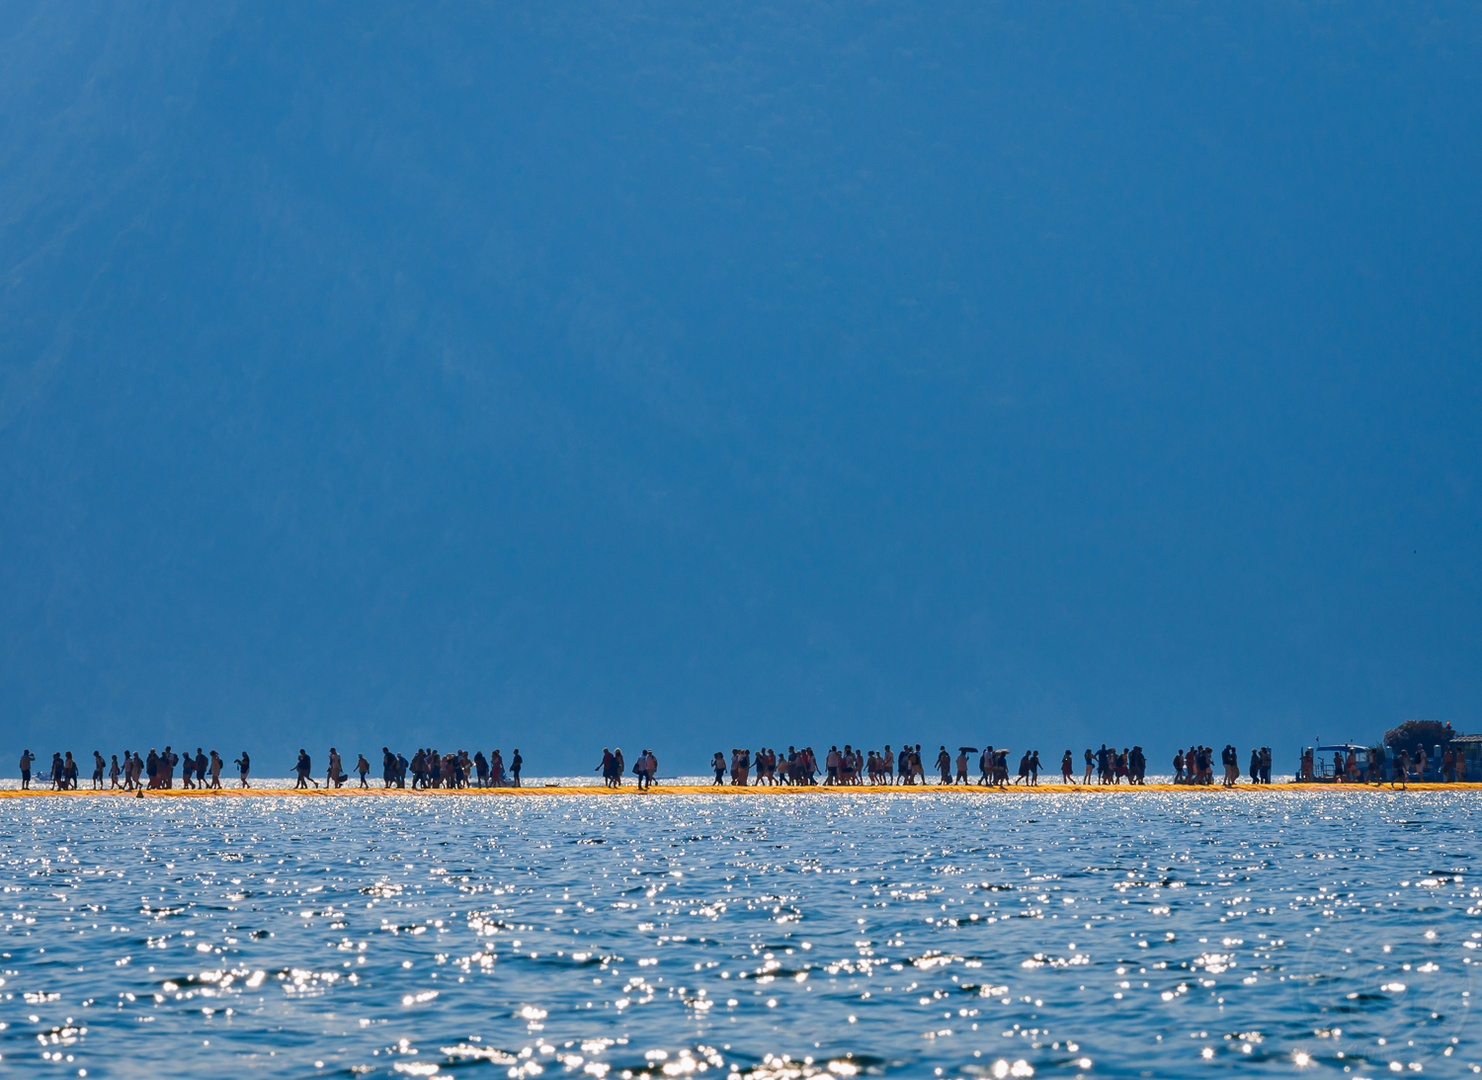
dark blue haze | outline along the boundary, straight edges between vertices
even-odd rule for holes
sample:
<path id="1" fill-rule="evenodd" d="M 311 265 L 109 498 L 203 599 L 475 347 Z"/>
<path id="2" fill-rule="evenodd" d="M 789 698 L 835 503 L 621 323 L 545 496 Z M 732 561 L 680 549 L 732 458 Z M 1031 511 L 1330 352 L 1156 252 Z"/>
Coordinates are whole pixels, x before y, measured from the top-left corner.
<path id="1" fill-rule="evenodd" d="M 1478 724 L 1482 635 L 1482 8 L 1473 3 L 457 3 L 10 2 L 0 12 L 0 744 L 44 753 L 201 742 L 284 769 L 290 747 L 521 746 L 534 772 L 590 768 L 601 744 L 654 745 L 666 770 L 696 771 L 714 749 L 747 743 L 1033 741 L 1049 756 L 1090 741 L 1143 742 L 1161 763 L 1175 741 L 1272 743 L 1284 773 L 1302 740 L 1372 736 L 1408 717 Z"/>

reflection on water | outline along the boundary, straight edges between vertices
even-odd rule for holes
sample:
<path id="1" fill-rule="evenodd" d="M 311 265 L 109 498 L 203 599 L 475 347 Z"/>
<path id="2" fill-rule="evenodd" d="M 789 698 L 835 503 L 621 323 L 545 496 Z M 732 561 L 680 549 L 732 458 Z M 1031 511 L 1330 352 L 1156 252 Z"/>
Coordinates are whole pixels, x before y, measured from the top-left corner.
<path id="1" fill-rule="evenodd" d="M 942 1076 L 1200 1075 L 1223 1071 L 1373 1076 L 1394 1071 L 1473 1075 L 1482 1059 L 1469 1011 L 1482 937 L 1476 795 L 1296 792 L 1227 800 L 1180 793 L 994 800 L 951 794 L 618 800 L 592 796 L 369 800 L 0 800 L 0 1064 L 66 1077 L 216 1070 L 231 1074 L 430 1076 L 466 1065 L 499 1076 L 857 1075 Z"/>

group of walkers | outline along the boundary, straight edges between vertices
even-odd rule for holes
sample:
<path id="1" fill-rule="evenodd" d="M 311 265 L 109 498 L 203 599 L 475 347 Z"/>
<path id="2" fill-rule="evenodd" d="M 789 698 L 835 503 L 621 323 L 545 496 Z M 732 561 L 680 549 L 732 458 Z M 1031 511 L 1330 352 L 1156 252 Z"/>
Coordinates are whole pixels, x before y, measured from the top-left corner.
<path id="1" fill-rule="evenodd" d="M 721 785 L 728 774 L 733 786 L 749 786 L 753 768 L 757 786 L 795 785 L 802 786 L 815 783 L 819 772 L 814 751 L 809 746 L 800 750 L 790 746 L 786 755 L 781 757 L 775 749 L 760 748 L 754 753 L 748 748 L 733 748 L 729 760 L 718 750 L 711 761 L 715 785 Z"/>
<path id="2" fill-rule="evenodd" d="M 717 750 L 711 762 L 716 785 L 792 786 L 828 786 L 908 786 L 928 784 L 921 744 L 865 751 L 847 744 L 830 746 L 820 765 L 813 747 L 789 747 L 784 755 L 773 748 L 733 748 L 729 757 Z M 1464 782 L 1468 778 L 1465 756 L 1449 747 L 1429 756 L 1421 745 L 1412 753 L 1376 748 L 1347 747 L 1334 753 L 1329 777 L 1326 759 L 1318 761 L 1310 748 L 1302 753 L 1298 780 L 1403 785 L 1410 779 Z M 383 746 L 383 788 L 443 789 L 520 787 L 523 758 L 516 747 L 507 767 L 501 750 L 446 753 L 419 747 L 410 759 Z M 92 754 L 91 788 L 133 791 L 174 789 L 177 769 L 182 790 L 220 790 L 224 761 L 216 750 L 177 753 L 168 744 L 161 753 L 151 748 L 146 757 L 129 750 L 107 762 L 96 749 Z M 975 754 L 979 786 L 1038 786 L 1042 766 L 1038 749 L 1023 751 L 1011 782 L 1008 748 L 961 746 L 954 757 L 943 744 L 931 769 L 942 785 L 969 785 L 969 764 Z M 1076 781 L 1074 754 L 1067 749 L 1060 760 L 1061 784 L 1144 785 L 1147 761 L 1140 745 L 1118 751 L 1104 745 L 1083 751 L 1084 779 Z M 1212 785 L 1215 781 L 1213 748 L 1197 745 L 1178 750 L 1172 762 L 1174 785 Z M 338 749 L 331 746 L 323 787 L 339 789 L 355 774 L 361 788 L 369 787 L 370 762 L 360 753 L 349 772 Z M 37 777 L 57 790 L 78 790 L 81 767 L 70 751 L 54 753 L 50 768 Z M 617 788 L 623 784 L 625 761 L 621 748 L 605 749 L 599 766 L 606 787 Z M 1247 765 L 1250 784 L 1271 784 L 1272 748 L 1251 748 Z M 632 765 L 639 790 L 651 788 L 658 774 L 655 752 L 645 748 Z M 1228 743 L 1220 753 L 1222 787 L 1233 787 L 1241 780 L 1240 751 Z M 296 789 L 319 788 L 309 753 L 300 748 L 294 767 Z M 36 757 L 28 748 L 20 758 L 21 788 L 30 790 Z M 250 788 L 251 759 L 245 750 L 233 762 L 241 788 Z"/>
<path id="3" fill-rule="evenodd" d="M 107 764 L 99 751 L 93 751 L 92 790 L 110 790 L 174 790 L 177 767 L 182 790 L 220 790 L 224 762 L 217 750 L 177 753 L 168 744 L 162 753 L 151 748 L 146 757 L 126 749 L 121 763 L 117 754 Z M 480 750 L 471 759 L 465 751 L 444 755 L 430 749 L 418 749 L 410 761 L 383 746 L 383 787 L 406 788 L 409 774 L 413 789 L 521 786 L 522 755 L 516 747 L 507 770 L 501 750 L 495 749 L 487 759 Z M 36 778 L 43 782 L 50 780 L 55 791 L 78 790 L 80 769 L 71 751 L 54 753 L 50 769 Z M 296 777 L 295 789 L 319 788 L 309 753 L 300 748 L 293 770 Z M 338 749 L 331 747 L 323 787 L 341 788 L 350 778 Z M 31 790 L 36 756 L 28 749 L 22 753 L 19 764 L 22 790 Z M 250 788 L 251 760 L 245 749 L 233 762 L 241 788 Z M 368 788 L 369 761 L 360 753 L 353 767 L 361 788 Z"/>
<path id="4" fill-rule="evenodd" d="M 1173 763 L 1175 784 L 1212 785 L 1214 781 L 1213 752 L 1211 747 L 1195 745 L 1185 751 L 1181 750 L 1176 753 Z M 1272 754 L 1270 747 L 1252 748 L 1249 760 L 1249 778 L 1251 784 L 1269 784 L 1271 780 Z M 1221 785 L 1227 787 L 1235 787 L 1240 777 L 1239 751 L 1232 745 L 1227 744 L 1220 753 L 1222 772 Z"/>
<path id="5" fill-rule="evenodd" d="M 605 788 L 621 788 L 625 764 L 623 753 L 620 747 L 614 749 L 604 748 L 602 760 L 594 770 L 602 773 Z M 644 791 L 652 787 L 657 771 L 657 759 L 651 749 L 644 749 L 633 764 L 633 772 L 636 778 L 638 789 Z"/>
<path id="6" fill-rule="evenodd" d="M 1090 785 L 1094 775 L 1099 785 L 1112 786 L 1125 782 L 1132 785 L 1144 785 L 1147 765 L 1144 751 L 1138 744 L 1119 752 L 1103 743 L 1098 750 L 1085 749 L 1083 756 L 1084 766 L 1083 784 Z M 1071 752 L 1067 750 L 1061 760 L 1062 782 L 1075 783 L 1072 775 L 1074 768 Z"/>
<path id="7" fill-rule="evenodd" d="M 887 744 L 883 751 L 863 751 L 846 743 L 842 750 L 836 745 L 830 746 L 821 771 L 813 747 L 789 747 L 785 756 L 770 748 L 733 748 L 729 756 L 717 750 L 712 759 L 713 786 L 729 783 L 734 786 L 809 786 L 822 782 L 822 786 L 872 785 L 876 786 L 928 784 L 921 744 L 905 744 L 897 754 Z M 943 744 L 933 762 L 933 772 L 943 786 L 970 784 L 969 766 L 975 754 L 979 786 L 1039 785 L 1042 766 L 1039 750 L 1025 750 L 1019 758 L 1016 775 L 1010 780 L 1010 750 L 989 745 L 980 752 L 975 747 L 961 746 L 955 756 Z M 1147 758 L 1140 744 L 1117 751 L 1103 743 L 1099 749 L 1084 749 L 1084 776 L 1077 782 L 1074 753 L 1066 749 L 1059 763 L 1062 785 L 1146 785 Z M 1173 783 L 1183 785 L 1213 785 L 1213 748 L 1197 745 L 1177 752 L 1173 760 Z M 1252 748 L 1249 761 L 1250 784 L 1270 784 L 1273 757 L 1270 747 Z M 1222 786 L 1234 787 L 1240 778 L 1239 751 L 1229 744 L 1221 752 Z M 622 772 L 621 750 L 615 757 L 605 749 L 602 769 L 610 787 L 619 785 Z M 1454 770 L 1454 760 L 1448 753 L 1446 767 Z"/>
<path id="8" fill-rule="evenodd" d="M 822 770 L 813 747 L 789 747 L 785 756 L 773 748 L 733 748 L 729 757 L 717 750 L 711 761 L 714 786 L 729 783 L 733 786 L 815 786 L 842 786 L 912 786 L 930 783 L 921 744 L 903 744 L 898 754 L 888 743 L 882 751 L 858 749 L 847 743 L 842 749 L 833 744 L 824 756 Z M 960 747 L 954 757 L 943 744 L 933 761 L 932 772 L 942 785 L 970 784 L 969 767 L 975 754 L 980 786 L 1009 786 L 1009 749 L 989 746 L 980 752 L 976 747 Z M 1037 786 L 1042 765 L 1038 749 L 1023 752 L 1013 784 Z M 1114 759 L 1121 761 L 1121 776 L 1128 776 L 1128 754 L 1110 756 L 1103 745 L 1103 776 L 1115 777 L 1118 771 L 1108 763 Z M 1135 770 L 1133 782 L 1141 782 L 1146 765 L 1140 748 L 1133 748 L 1130 759 Z M 1065 783 L 1075 784 L 1073 758 L 1067 749 L 1062 762 L 1062 775 Z M 1088 764 L 1094 751 L 1086 750 Z"/>
<path id="9" fill-rule="evenodd" d="M 904 747 L 898 759 L 887 745 L 884 755 L 872 750 L 866 753 L 848 744 L 841 750 L 835 745 L 824 755 L 824 770 L 820 770 L 816 752 L 811 746 L 800 748 L 789 746 L 785 755 L 774 748 L 760 748 L 753 753 L 749 748 L 733 748 L 728 760 L 724 753 L 717 751 L 711 762 L 715 785 L 723 785 L 728 775 L 732 786 L 751 786 L 754 777 L 755 786 L 816 786 L 821 775 L 825 786 L 890 783 L 888 776 L 899 760 L 902 783 L 912 783 L 919 772 L 919 764 L 913 766 L 912 752 Z"/>
<path id="10" fill-rule="evenodd" d="M 176 771 L 179 767 L 182 790 L 221 789 L 220 775 L 225 763 L 215 749 L 207 753 L 199 746 L 193 756 L 188 750 L 180 755 L 168 744 L 162 753 L 151 748 L 146 758 L 135 751 L 125 750 L 122 763 L 116 754 L 106 764 L 100 752 L 94 750 L 91 783 L 92 790 L 103 790 L 106 775 L 109 790 L 151 790 L 174 789 Z M 41 780 L 50 779 L 54 790 L 78 790 L 80 769 L 71 751 L 54 753 L 49 771 L 42 774 Z M 36 756 L 27 748 L 20 758 L 21 788 L 30 790 Z M 242 787 L 248 787 L 247 778 L 250 771 L 250 758 L 244 750 L 234 764 L 238 769 Z"/>
<path id="11" fill-rule="evenodd" d="M 382 788 L 406 788 L 409 784 L 415 790 L 505 787 L 520 787 L 523 758 L 518 748 L 514 749 L 507 768 L 502 752 L 496 747 L 487 758 L 480 749 L 471 758 L 465 750 L 444 754 L 432 748 L 417 748 L 411 760 L 383 745 Z M 366 776 L 371 767 L 362 754 L 355 765 L 361 788 L 369 787 Z M 330 775 L 335 776 L 338 756 L 332 747 Z"/>

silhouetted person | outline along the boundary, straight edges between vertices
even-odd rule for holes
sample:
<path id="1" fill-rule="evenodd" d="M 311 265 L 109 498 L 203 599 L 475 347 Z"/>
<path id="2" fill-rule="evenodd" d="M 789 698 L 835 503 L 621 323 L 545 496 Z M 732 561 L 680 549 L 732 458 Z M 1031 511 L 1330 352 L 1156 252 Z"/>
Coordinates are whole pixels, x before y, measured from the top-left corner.
<path id="1" fill-rule="evenodd" d="M 311 784 L 317 789 L 318 785 L 311 775 L 312 769 L 310 757 L 302 747 L 299 752 L 295 768 L 298 778 L 294 789 L 306 789 Z"/>

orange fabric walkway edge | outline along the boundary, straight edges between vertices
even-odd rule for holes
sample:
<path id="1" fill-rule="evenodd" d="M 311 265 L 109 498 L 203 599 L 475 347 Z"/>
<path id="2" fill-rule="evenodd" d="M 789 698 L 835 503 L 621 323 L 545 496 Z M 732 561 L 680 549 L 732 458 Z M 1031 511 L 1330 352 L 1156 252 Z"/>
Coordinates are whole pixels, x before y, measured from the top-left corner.
<path id="1" fill-rule="evenodd" d="M 645 797 L 665 795 L 699 795 L 780 797 L 949 793 L 970 794 L 986 798 L 1030 794 L 1086 796 L 1159 792 L 1233 796 L 1299 792 L 1350 793 L 1383 791 L 1482 792 L 1482 783 L 1411 782 L 1408 787 L 1391 789 L 1387 781 L 1383 784 L 1275 783 L 1269 785 L 1199 786 L 1165 784 L 1065 786 L 1058 784 L 996 788 L 968 785 L 757 787 L 658 784 L 650 792 L 641 792 L 631 784 L 615 790 L 598 786 L 528 786 L 520 788 L 408 789 L 357 788 L 321 789 L 267 788 L 204 790 L 175 789 L 144 791 L 144 798 L 300 797 L 305 798 L 402 798 L 492 796 L 500 797 L 559 796 Z M 0 798 L 136 798 L 136 792 L 85 789 L 70 791 L 0 789 Z"/>

